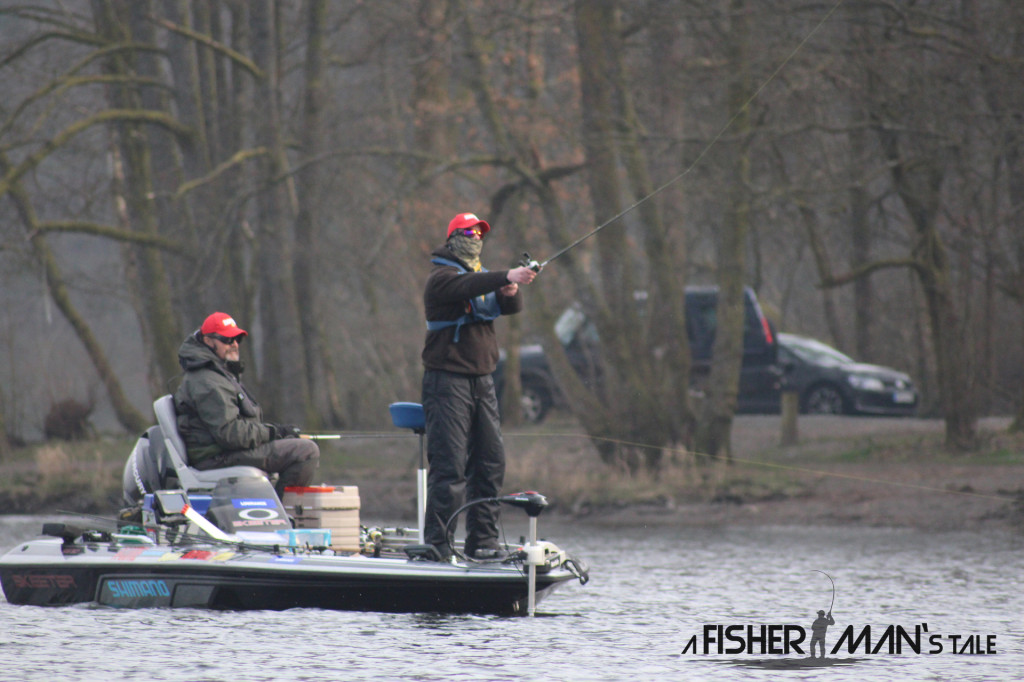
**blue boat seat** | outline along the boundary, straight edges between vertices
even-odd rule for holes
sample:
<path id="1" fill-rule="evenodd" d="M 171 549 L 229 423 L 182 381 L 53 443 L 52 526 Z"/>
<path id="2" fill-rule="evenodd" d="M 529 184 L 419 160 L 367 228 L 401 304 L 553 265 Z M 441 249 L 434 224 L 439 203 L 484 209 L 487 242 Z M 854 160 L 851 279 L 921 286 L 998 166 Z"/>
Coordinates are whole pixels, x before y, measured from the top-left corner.
<path id="1" fill-rule="evenodd" d="M 401 428 L 408 428 L 419 434 L 425 433 L 425 416 L 422 404 L 409 402 L 397 402 L 389 405 L 389 409 L 394 426 Z"/>
<path id="2" fill-rule="evenodd" d="M 163 437 L 169 459 L 182 488 L 187 491 L 213 490 L 221 479 L 232 477 L 267 477 L 266 473 L 260 469 L 248 466 L 235 466 L 218 469 L 199 470 L 189 466 L 184 442 L 178 430 L 173 399 L 172 395 L 164 395 L 153 403 L 154 412 Z"/>

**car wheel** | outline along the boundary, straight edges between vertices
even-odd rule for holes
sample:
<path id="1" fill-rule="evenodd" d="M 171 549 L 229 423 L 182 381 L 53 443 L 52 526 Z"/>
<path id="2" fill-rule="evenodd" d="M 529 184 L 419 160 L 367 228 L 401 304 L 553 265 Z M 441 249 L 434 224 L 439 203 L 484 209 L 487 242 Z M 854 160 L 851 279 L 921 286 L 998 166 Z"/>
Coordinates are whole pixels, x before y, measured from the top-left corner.
<path id="1" fill-rule="evenodd" d="M 540 423 L 544 418 L 551 405 L 551 400 L 545 392 L 535 387 L 523 385 L 522 390 L 521 399 L 522 413 L 524 421 L 528 423 Z"/>
<path id="2" fill-rule="evenodd" d="M 808 414 L 831 414 L 836 415 L 845 413 L 845 401 L 839 389 L 830 384 L 823 384 L 814 387 L 806 393 L 803 403 L 803 411 Z"/>

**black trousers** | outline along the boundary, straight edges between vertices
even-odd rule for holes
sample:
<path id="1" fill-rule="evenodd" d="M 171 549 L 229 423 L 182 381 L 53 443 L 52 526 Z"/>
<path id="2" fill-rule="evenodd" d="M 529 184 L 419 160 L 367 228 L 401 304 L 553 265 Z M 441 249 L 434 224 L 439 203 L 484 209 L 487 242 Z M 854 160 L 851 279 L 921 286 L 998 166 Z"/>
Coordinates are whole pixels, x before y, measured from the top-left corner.
<path id="1" fill-rule="evenodd" d="M 429 471 L 424 538 L 427 543 L 441 546 L 446 543 L 445 526 L 463 502 L 498 496 L 504 479 L 505 459 L 497 400 L 491 375 L 475 376 L 428 369 L 423 376 L 422 401 L 424 407 Z M 497 548 L 499 504 L 492 502 L 474 505 L 467 510 L 465 551 L 468 555 L 480 548 Z M 453 535 L 458 523 L 453 520 L 448 528 Z"/>

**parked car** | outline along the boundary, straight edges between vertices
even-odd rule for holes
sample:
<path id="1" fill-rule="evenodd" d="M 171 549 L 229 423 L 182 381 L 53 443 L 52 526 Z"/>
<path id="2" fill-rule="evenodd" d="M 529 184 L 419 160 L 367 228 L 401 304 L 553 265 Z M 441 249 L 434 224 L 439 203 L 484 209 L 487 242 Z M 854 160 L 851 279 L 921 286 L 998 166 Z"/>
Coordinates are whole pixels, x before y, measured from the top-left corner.
<path id="1" fill-rule="evenodd" d="M 742 363 L 738 401 L 740 412 L 778 412 L 782 370 L 776 363 L 777 350 L 774 327 L 763 313 L 753 289 L 746 288 L 744 292 L 745 315 Z M 713 345 L 717 326 L 717 304 L 718 288 L 713 286 L 692 286 L 685 289 L 687 332 L 692 353 L 691 382 L 696 390 L 701 390 L 710 371 Z M 523 415 L 526 422 L 537 423 L 543 420 L 551 407 L 565 405 L 566 400 L 555 379 L 541 345 L 524 345 L 519 347 Z M 587 383 L 597 384 L 601 381 L 599 357 L 600 343 L 596 327 L 579 305 L 573 305 L 562 312 L 555 325 L 556 335 L 565 349 L 571 364 Z M 504 350 L 494 375 L 499 398 L 503 392 L 505 355 Z M 646 307 L 646 292 L 637 292 L 635 297 L 642 310 Z"/>
<path id="2" fill-rule="evenodd" d="M 784 369 L 783 389 L 798 392 L 800 412 L 810 414 L 866 414 L 900 416 L 909 416 L 915 414 L 919 398 L 916 388 L 907 374 L 888 367 L 859 363 L 831 346 L 811 338 L 781 332 L 778 336 L 779 363 Z"/>

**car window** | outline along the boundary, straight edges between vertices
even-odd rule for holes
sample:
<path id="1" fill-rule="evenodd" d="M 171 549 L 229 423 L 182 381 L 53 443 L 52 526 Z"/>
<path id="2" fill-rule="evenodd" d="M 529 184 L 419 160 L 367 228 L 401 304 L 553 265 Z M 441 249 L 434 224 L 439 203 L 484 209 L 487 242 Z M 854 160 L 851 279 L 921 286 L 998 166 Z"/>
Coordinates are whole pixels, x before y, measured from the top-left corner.
<path id="1" fill-rule="evenodd" d="M 855 362 L 852 358 L 829 346 L 810 339 L 800 339 L 788 336 L 780 336 L 780 346 L 804 361 L 813 364 L 830 366 L 851 364 Z"/>

